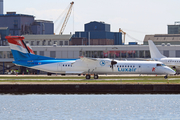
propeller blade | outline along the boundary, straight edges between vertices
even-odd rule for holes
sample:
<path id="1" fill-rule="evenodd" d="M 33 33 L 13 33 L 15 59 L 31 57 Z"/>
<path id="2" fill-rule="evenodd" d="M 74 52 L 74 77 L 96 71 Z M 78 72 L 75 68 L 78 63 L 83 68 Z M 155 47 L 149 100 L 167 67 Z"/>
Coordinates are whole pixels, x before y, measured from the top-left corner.
<path id="1" fill-rule="evenodd" d="M 118 63 L 115 61 L 111 61 L 111 65 L 114 65 Z"/>
<path id="2" fill-rule="evenodd" d="M 114 70 L 113 67 L 116 63 L 117 65 L 117 62 L 113 60 L 111 62 L 111 66 L 112 70 Z"/>

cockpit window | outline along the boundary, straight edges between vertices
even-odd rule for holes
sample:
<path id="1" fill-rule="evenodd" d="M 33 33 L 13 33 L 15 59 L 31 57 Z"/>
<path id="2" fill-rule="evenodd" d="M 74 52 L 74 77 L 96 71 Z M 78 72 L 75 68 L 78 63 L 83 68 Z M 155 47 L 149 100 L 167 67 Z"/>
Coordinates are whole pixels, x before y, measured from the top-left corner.
<path id="1" fill-rule="evenodd" d="M 161 64 L 157 64 L 157 66 L 161 66 Z"/>
<path id="2" fill-rule="evenodd" d="M 165 64 L 157 64 L 157 66 L 165 66 Z"/>

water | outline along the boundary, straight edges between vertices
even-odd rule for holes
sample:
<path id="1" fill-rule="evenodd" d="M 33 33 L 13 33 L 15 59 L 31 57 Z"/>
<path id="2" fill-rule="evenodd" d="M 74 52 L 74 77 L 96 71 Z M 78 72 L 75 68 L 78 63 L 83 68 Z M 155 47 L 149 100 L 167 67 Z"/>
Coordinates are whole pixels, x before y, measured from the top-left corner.
<path id="1" fill-rule="evenodd" d="M 157 120 L 167 120 L 171 119 L 180 120 L 180 95 L 60 95 L 62 94 L 56 95 L 32 95 L 0 95 L 0 119 L 3 120 L 22 120 L 20 119 L 27 120 L 68 120 L 122 120 L 148 120 L 152 119 Z"/>

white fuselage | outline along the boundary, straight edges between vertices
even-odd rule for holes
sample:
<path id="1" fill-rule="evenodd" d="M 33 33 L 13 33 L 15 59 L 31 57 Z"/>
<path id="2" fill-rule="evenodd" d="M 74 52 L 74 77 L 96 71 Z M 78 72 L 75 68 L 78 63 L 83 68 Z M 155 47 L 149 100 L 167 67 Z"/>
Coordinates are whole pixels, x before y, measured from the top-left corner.
<path id="1" fill-rule="evenodd" d="M 158 58 L 160 59 L 156 59 L 159 61 L 170 67 L 177 67 L 175 68 L 180 69 L 180 58 Z"/>
<path id="2" fill-rule="evenodd" d="M 60 62 L 48 64 L 40 65 L 32 67 L 31 68 L 45 71 L 55 73 L 78 73 L 76 74 L 85 73 L 93 74 L 95 73 L 100 74 L 98 73 L 111 74 L 174 74 L 174 71 L 168 67 L 166 66 L 162 66 L 162 63 L 160 62 L 154 61 L 148 62 L 150 61 L 117 61 L 116 59 L 117 64 L 114 65 L 112 69 L 111 64 L 111 60 L 109 59 L 100 59 L 95 62 L 85 62 L 80 59 L 79 60 L 66 62 Z M 43 62 L 42 60 L 41 62 Z"/>

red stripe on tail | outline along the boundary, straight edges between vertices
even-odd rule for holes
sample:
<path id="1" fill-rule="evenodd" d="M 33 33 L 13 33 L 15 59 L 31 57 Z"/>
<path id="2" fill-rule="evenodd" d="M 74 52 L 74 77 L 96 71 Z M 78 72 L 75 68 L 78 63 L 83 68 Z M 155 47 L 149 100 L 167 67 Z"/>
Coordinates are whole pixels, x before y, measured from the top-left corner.
<path id="1" fill-rule="evenodd" d="M 23 43 L 22 40 L 25 38 L 22 36 L 6 36 L 5 38 L 7 39 L 9 43 L 21 46 L 25 48 L 26 48 Z"/>

